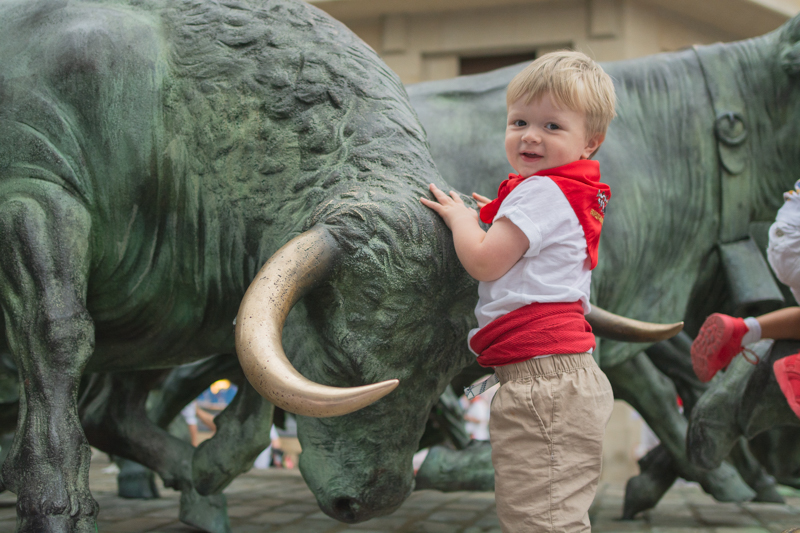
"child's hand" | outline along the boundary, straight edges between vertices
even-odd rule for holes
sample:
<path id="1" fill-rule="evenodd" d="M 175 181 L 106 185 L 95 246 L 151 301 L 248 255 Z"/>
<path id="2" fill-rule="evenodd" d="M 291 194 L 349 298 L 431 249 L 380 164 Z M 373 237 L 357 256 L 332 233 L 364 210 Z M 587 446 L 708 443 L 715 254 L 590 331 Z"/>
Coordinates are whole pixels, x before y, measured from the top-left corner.
<path id="1" fill-rule="evenodd" d="M 477 193 L 472 192 L 472 196 L 474 200 L 475 199 L 477 203 L 479 208 L 483 208 L 486 205 L 492 201 L 492 200 L 488 198 Z"/>
<path id="2" fill-rule="evenodd" d="M 421 203 L 435 211 L 444 221 L 451 230 L 453 229 L 453 223 L 463 217 L 467 217 L 472 220 L 478 221 L 478 213 L 464 204 L 460 197 L 455 191 L 451 191 L 449 196 L 433 184 L 430 184 L 429 188 L 437 201 L 433 201 L 425 198 L 420 198 Z"/>

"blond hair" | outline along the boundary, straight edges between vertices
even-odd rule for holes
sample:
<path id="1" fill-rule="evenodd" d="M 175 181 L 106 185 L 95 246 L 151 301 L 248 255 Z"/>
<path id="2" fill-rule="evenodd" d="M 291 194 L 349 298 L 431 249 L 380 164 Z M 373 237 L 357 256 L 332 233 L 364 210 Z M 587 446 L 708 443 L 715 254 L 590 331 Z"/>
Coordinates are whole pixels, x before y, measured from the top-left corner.
<path id="1" fill-rule="evenodd" d="M 612 80 L 597 63 L 584 54 L 576 51 L 556 51 L 542 56 L 534 61 L 512 79 L 507 90 L 507 105 L 512 104 L 524 98 L 527 104 L 547 94 L 551 96 L 555 105 L 585 113 L 587 134 L 589 138 L 599 135 L 604 135 L 615 114 L 616 97 Z"/>

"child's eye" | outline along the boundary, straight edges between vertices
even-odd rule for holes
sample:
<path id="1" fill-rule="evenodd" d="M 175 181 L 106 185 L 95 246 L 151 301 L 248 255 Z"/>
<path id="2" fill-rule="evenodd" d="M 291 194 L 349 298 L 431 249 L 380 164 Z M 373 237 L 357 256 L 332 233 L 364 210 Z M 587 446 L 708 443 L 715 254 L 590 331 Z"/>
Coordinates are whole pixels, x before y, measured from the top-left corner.
<path id="1" fill-rule="evenodd" d="M 549 130 L 557 130 L 561 128 L 556 124 L 552 123 L 551 123 L 549 123 L 545 125 L 545 128 Z"/>
<path id="2" fill-rule="evenodd" d="M 527 123 L 523 120 L 515 120 L 513 124 L 518 127 L 523 127 L 527 125 Z"/>

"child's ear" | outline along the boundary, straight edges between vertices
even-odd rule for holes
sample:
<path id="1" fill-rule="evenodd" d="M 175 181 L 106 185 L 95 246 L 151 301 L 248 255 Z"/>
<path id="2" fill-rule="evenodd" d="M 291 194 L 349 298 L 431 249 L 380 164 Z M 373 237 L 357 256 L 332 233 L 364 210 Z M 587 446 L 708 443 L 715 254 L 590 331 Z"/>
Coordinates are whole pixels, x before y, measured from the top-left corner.
<path id="1" fill-rule="evenodd" d="M 605 134 L 598 134 L 589 140 L 581 156 L 581 159 L 588 159 L 594 155 L 600 147 L 605 139 Z"/>

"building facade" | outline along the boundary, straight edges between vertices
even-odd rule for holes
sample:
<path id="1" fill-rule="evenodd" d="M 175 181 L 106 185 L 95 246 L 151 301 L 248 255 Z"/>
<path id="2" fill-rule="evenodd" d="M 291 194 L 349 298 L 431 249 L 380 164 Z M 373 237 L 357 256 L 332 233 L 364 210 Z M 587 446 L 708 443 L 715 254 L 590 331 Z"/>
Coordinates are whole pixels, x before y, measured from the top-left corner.
<path id="1" fill-rule="evenodd" d="M 532 59 L 548 51 L 563 48 L 579 50 L 599 61 L 613 61 L 680 49 L 693 45 L 736 40 L 757 36 L 776 28 L 800 11 L 800 0 L 311 0 L 312 4 L 326 11 L 344 23 L 379 53 L 384 61 L 407 83 L 447 78 L 485 71 Z"/>

